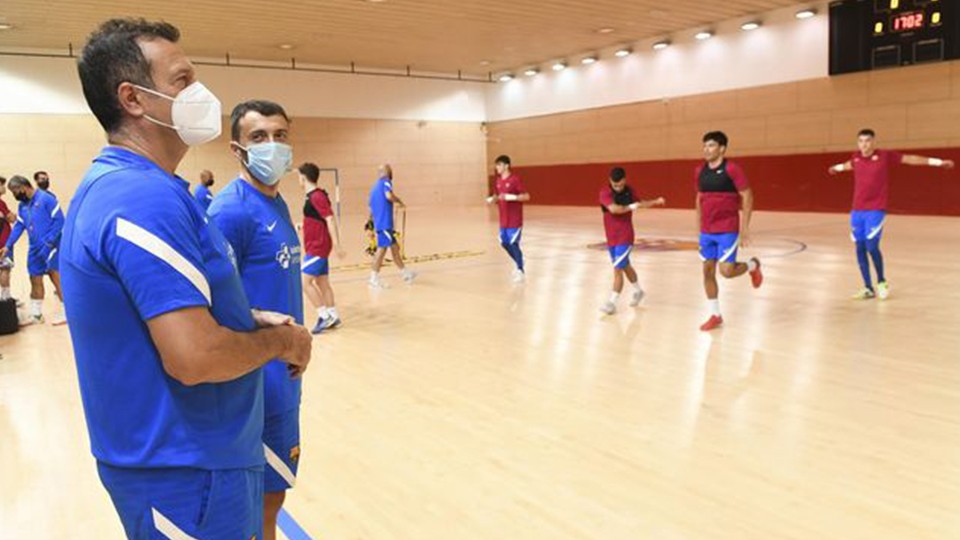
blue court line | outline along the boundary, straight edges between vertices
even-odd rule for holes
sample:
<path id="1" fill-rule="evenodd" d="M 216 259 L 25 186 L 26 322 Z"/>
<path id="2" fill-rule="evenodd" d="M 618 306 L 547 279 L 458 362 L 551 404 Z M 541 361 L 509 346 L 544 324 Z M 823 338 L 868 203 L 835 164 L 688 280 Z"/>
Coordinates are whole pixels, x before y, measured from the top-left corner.
<path id="1" fill-rule="evenodd" d="M 281 508 L 277 520 L 278 526 L 284 534 L 290 540 L 312 540 L 312 537 L 308 534 L 306 532 L 285 509 Z"/>

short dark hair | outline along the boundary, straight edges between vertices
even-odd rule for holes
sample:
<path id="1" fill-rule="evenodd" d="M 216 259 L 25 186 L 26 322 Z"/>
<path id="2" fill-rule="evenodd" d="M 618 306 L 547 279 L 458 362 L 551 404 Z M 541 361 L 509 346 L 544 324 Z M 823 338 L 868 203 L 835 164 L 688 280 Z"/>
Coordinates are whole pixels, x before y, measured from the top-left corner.
<path id="1" fill-rule="evenodd" d="M 151 65 L 143 54 L 138 41 L 162 39 L 175 43 L 180 39 L 179 29 L 167 22 L 148 22 L 144 18 L 110 19 L 103 23 L 89 36 L 78 61 L 78 71 L 86 101 L 94 115 L 107 133 L 113 133 L 120 127 L 122 120 L 122 110 L 117 94 L 117 87 L 124 82 L 130 82 L 151 89 L 155 87 L 151 77 Z"/>
<path id="2" fill-rule="evenodd" d="M 703 137 L 702 142 L 707 143 L 705 142 L 711 141 L 715 142 L 720 146 L 724 147 L 728 146 L 728 137 L 724 132 L 720 131 L 711 131 L 706 133 Z"/>
<path id="3" fill-rule="evenodd" d="M 496 158 L 495 163 L 502 164 L 509 166 L 511 166 L 511 160 L 509 156 L 505 155 L 501 155 Z"/>
<path id="4" fill-rule="evenodd" d="M 7 181 L 6 177 L 0 176 L 0 186 L 5 185 Z"/>
<path id="5" fill-rule="evenodd" d="M 36 171 L 33 175 L 33 177 L 34 181 L 38 181 L 41 174 L 42 175 L 49 177 L 49 174 L 45 171 L 39 170 L 41 171 Z"/>
<path id="6" fill-rule="evenodd" d="M 265 100 L 250 100 L 239 103 L 235 106 L 231 114 L 231 141 L 239 141 L 240 137 L 240 129 L 239 122 L 250 112 L 256 112 L 266 117 L 281 115 L 289 124 L 290 120 L 282 106 L 274 102 Z"/>
<path id="7" fill-rule="evenodd" d="M 622 180 L 626 177 L 626 171 L 621 167 L 614 167 L 610 173 L 610 179 L 615 182 L 618 182 Z"/>
<path id="8" fill-rule="evenodd" d="M 876 137 L 875 131 L 872 129 L 866 128 L 859 130 L 858 137 L 863 136 L 868 136 L 872 138 Z"/>
<path id="9" fill-rule="evenodd" d="M 298 171 L 306 177 L 309 182 L 313 183 L 317 183 L 319 179 L 319 175 L 320 173 L 319 168 L 316 164 L 309 162 L 305 162 L 298 167 Z"/>
<path id="10" fill-rule="evenodd" d="M 33 187 L 29 180 L 25 177 L 20 175 L 13 175 L 8 182 L 8 187 L 12 189 L 12 188 L 17 187 Z"/>

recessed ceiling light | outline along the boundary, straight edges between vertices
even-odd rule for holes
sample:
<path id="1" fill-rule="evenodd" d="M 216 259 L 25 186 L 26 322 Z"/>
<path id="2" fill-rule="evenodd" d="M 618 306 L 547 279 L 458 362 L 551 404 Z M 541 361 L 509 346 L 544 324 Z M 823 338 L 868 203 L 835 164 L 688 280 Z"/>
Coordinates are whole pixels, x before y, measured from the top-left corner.
<path id="1" fill-rule="evenodd" d="M 552 65 L 552 69 L 555 71 L 561 71 L 565 69 L 566 69 L 567 65 L 565 62 L 557 62 Z"/>
<path id="2" fill-rule="evenodd" d="M 713 33 L 710 31 L 701 31 L 694 35 L 694 37 L 698 40 L 706 40 L 712 37 L 713 37 Z"/>
<path id="3" fill-rule="evenodd" d="M 632 49 L 628 48 L 623 48 L 621 49 L 620 49 L 615 52 L 615 56 L 621 58 L 628 56 L 632 53 Z"/>
<path id="4" fill-rule="evenodd" d="M 529 68 L 524 71 L 525 75 L 529 77 L 539 74 L 539 69 L 535 68 Z"/>
<path id="5" fill-rule="evenodd" d="M 805 9 L 800 11 L 796 12 L 795 17 L 798 19 L 806 19 L 811 18 L 816 15 L 816 9 Z"/>
<path id="6" fill-rule="evenodd" d="M 614 32 L 615 30 L 614 28 L 606 27 L 596 30 L 597 33 L 602 34 L 609 34 Z"/>
<path id="7" fill-rule="evenodd" d="M 505 73 L 500 76 L 498 80 L 501 82 L 508 82 L 514 79 L 513 75 L 509 73 Z"/>
<path id="8" fill-rule="evenodd" d="M 598 58 L 595 56 L 587 56 L 587 57 L 582 58 L 581 63 L 585 65 L 589 65 L 597 62 Z"/>
<path id="9" fill-rule="evenodd" d="M 486 66 L 490 65 L 490 61 L 486 60 L 481 60 L 478 64 L 482 66 Z"/>
<path id="10" fill-rule="evenodd" d="M 757 29 L 761 26 L 761 21 L 749 21 L 741 24 L 741 30 L 746 31 L 751 31 Z"/>
<path id="11" fill-rule="evenodd" d="M 291 44 L 280 44 L 278 47 L 283 50 L 291 50 L 295 47 Z"/>
<path id="12" fill-rule="evenodd" d="M 9 30 L 15 28 L 12 24 L 4 22 L 0 22 L 0 30 Z"/>
<path id="13" fill-rule="evenodd" d="M 662 40 L 653 44 L 653 49 L 656 50 L 662 50 L 666 48 L 671 44 L 669 40 Z"/>

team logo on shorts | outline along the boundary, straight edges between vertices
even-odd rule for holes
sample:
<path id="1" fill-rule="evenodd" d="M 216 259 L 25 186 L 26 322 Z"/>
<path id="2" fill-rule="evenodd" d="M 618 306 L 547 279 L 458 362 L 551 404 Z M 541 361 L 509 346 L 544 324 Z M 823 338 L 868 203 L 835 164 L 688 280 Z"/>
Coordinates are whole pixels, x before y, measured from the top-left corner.
<path id="1" fill-rule="evenodd" d="M 300 445 L 296 446 L 290 450 L 289 459 L 291 462 L 295 463 L 299 460 L 300 454 Z"/>

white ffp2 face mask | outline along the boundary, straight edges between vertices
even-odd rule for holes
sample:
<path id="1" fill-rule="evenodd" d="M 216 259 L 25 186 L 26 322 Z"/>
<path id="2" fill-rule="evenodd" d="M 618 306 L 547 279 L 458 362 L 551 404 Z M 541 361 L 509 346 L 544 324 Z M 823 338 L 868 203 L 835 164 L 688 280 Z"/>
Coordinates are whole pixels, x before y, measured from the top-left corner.
<path id="1" fill-rule="evenodd" d="M 186 87 L 173 98 L 157 91 L 137 85 L 135 87 L 146 92 L 169 100 L 173 102 L 171 113 L 173 125 L 167 124 L 149 116 L 144 116 L 151 122 L 167 127 L 176 131 L 185 144 L 192 146 L 203 144 L 217 138 L 221 132 L 221 104 L 218 98 L 201 83 L 197 81 Z"/>

